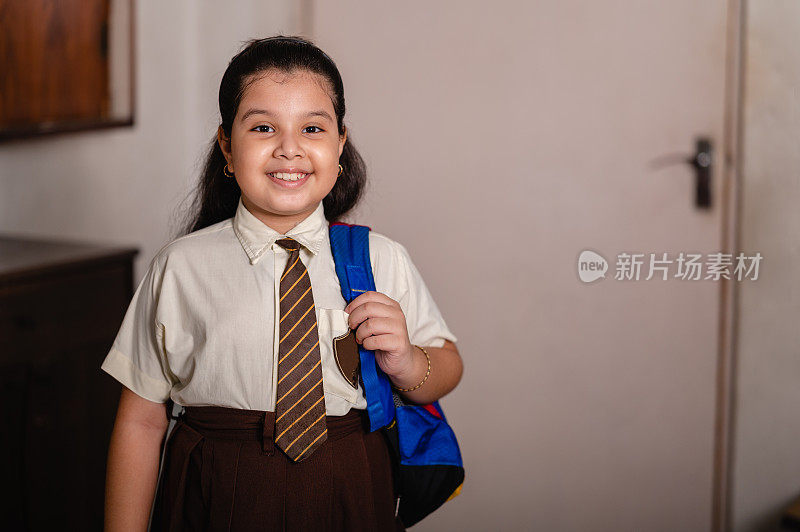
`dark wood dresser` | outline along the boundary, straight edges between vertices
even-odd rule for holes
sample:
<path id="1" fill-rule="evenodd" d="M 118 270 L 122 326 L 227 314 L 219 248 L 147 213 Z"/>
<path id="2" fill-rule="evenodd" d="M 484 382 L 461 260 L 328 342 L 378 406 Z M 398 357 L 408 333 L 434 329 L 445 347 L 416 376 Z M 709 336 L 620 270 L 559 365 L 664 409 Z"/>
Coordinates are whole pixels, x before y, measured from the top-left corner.
<path id="1" fill-rule="evenodd" d="M 121 388 L 120 384 L 100 369 L 119 328 L 134 291 L 133 261 L 138 249 L 59 240 L 41 240 L 12 235 L 0 235 L 0 411 L 2 415 L 2 457 L 0 461 L 0 477 L 5 485 L 0 502 L 4 530 L 102 530 L 105 474 L 107 451 Z"/>

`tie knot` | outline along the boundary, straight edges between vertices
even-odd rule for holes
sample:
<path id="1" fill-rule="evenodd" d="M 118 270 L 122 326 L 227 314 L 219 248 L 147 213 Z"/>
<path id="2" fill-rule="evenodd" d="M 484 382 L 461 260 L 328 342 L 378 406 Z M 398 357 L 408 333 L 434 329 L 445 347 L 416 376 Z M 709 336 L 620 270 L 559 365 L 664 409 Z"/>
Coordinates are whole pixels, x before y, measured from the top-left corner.
<path id="1" fill-rule="evenodd" d="M 300 248 L 300 244 L 295 240 L 291 238 L 283 238 L 285 239 L 280 239 L 275 242 L 288 251 L 292 252 L 297 250 Z"/>

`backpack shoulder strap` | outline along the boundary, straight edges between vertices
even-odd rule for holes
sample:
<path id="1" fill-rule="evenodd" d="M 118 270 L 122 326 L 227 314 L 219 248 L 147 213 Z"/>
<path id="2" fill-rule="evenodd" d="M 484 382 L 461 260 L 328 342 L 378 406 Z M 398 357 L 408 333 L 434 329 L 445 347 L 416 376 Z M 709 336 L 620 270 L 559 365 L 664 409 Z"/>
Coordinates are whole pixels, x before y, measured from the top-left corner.
<path id="1" fill-rule="evenodd" d="M 346 224 L 338 222 L 330 224 L 330 242 L 336 270 L 340 283 L 343 297 L 348 303 L 363 292 L 375 289 L 374 279 L 372 273 L 369 251 L 369 226 Z"/>
<path id="2" fill-rule="evenodd" d="M 370 227 L 362 225 L 339 223 L 330 223 L 329 229 L 330 243 L 336 271 L 340 284 L 343 297 L 348 303 L 364 292 L 375 290 L 369 250 L 369 237 Z M 366 349 L 359 343 L 361 378 L 367 402 L 367 408 L 370 421 L 370 431 L 374 431 L 392 422 L 395 415 L 394 403 L 389 379 L 376 363 L 373 351 Z"/>

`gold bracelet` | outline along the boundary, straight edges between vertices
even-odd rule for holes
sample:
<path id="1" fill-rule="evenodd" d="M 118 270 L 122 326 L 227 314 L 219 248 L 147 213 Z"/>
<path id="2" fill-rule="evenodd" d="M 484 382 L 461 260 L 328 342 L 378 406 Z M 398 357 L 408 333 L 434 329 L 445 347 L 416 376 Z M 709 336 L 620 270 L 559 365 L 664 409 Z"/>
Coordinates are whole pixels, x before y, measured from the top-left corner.
<path id="1" fill-rule="evenodd" d="M 413 346 L 418 348 L 422 350 L 425 355 L 427 359 L 427 371 L 422 381 L 417 385 L 411 388 L 399 388 L 393 385 L 392 386 L 395 390 L 404 392 L 413 391 L 417 389 L 423 385 L 429 377 L 431 369 L 431 361 L 429 356 L 426 350 L 422 347 L 412 343 Z"/>

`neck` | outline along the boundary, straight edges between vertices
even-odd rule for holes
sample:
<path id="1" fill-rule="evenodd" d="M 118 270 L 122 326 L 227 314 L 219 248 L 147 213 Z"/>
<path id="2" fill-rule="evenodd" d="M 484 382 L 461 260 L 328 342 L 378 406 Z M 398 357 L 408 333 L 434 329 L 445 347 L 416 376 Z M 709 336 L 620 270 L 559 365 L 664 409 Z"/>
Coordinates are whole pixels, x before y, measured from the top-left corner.
<path id="1" fill-rule="evenodd" d="M 308 210 L 299 213 L 286 215 L 273 213 L 262 209 L 255 205 L 249 202 L 249 200 L 242 196 L 242 203 L 248 211 L 266 225 L 279 233 L 283 235 L 296 226 L 316 210 L 316 205 Z"/>

